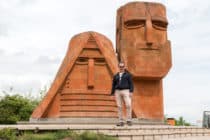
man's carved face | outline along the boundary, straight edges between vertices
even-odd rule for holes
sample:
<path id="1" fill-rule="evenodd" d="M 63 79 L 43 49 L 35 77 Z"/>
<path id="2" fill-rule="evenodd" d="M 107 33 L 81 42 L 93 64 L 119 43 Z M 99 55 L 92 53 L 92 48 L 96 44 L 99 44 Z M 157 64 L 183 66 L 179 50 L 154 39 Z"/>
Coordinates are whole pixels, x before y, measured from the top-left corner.
<path id="1" fill-rule="evenodd" d="M 168 53 L 163 50 L 165 45 L 170 47 L 170 44 L 167 39 L 167 27 L 168 23 L 166 17 L 165 7 L 163 5 L 156 3 L 133 2 L 126 5 L 122 7 L 118 10 L 117 21 L 117 51 L 119 55 L 120 59 L 126 62 L 129 71 L 135 76 L 140 77 L 145 74 L 149 76 L 151 75 L 159 75 L 156 71 L 164 69 L 164 59 L 170 59 L 170 55 L 169 57 L 163 53 Z"/>

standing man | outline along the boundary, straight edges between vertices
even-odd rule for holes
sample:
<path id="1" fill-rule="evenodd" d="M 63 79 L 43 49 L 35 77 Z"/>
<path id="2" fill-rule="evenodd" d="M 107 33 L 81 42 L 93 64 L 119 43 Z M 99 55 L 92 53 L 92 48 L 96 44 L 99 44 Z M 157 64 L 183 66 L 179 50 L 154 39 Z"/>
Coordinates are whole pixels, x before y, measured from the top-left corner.
<path id="1" fill-rule="evenodd" d="M 133 90 L 133 84 L 131 75 L 128 72 L 125 68 L 125 64 L 122 62 L 118 63 L 119 71 L 118 73 L 114 75 L 112 85 L 112 91 L 111 95 L 115 95 L 116 100 L 117 104 L 118 110 L 119 123 L 117 123 L 117 126 L 122 126 L 124 125 L 123 116 L 122 101 L 124 101 L 126 106 L 127 122 L 127 125 L 131 126 L 132 124 L 132 120 L 131 122 L 132 116 L 131 99 L 132 98 Z"/>

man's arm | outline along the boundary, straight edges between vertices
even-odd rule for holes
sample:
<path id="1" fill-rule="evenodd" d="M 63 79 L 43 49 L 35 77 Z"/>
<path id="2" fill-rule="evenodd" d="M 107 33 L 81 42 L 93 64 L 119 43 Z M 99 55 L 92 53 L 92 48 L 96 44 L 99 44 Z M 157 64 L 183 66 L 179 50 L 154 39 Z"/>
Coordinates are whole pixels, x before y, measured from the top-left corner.
<path id="1" fill-rule="evenodd" d="M 132 93 L 133 93 L 134 88 L 133 84 L 132 77 L 129 73 L 128 81 L 129 85 L 129 92 Z"/>
<path id="2" fill-rule="evenodd" d="M 115 89 L 116 79 L 115 81 L 115 77 L 114 75 L 112 82 L 112 86 L 111 95 L 114 95 Z"/>

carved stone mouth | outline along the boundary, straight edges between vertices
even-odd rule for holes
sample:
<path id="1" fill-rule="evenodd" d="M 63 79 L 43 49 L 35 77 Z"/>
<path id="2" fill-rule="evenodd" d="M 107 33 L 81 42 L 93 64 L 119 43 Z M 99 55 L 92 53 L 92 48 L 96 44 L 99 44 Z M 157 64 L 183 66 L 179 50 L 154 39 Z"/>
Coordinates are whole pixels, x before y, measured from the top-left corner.
<path id="1" fill-rule="evenodd" d="M 160 45 L 148 45 L 144 44 L 146 45 L 140 44 L 142 45 L 138 45 L 137 44 L 136 49 L 141 50 L 160 50 Z"/>
<path id="2" fill-rule="evenodd" d="M 161 44 L 155 43 L 151 44 L 141 43 L 137 43 L 134 45 L 137 50 L 160 50 L 162 47 L 167 45 L 168 41 L 164 42 L 166 43 Z"/>
<path id="3" fill-rule="evenodd" d="M 140 48 L 139 46 L 138 50 L 161 50 L 158 48 L 148 48 L 150 47 L 146 48 Z"/>

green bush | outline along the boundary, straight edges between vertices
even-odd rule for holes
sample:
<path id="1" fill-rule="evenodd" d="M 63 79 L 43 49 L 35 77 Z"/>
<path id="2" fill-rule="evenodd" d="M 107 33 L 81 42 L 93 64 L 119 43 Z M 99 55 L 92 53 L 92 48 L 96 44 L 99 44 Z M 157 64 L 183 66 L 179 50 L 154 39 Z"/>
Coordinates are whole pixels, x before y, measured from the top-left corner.
<path id="1" fill-rule="evenodd" d="M 178 126 L 191 126 L 191 124 L 185 121 L 182 116 L 180 117 L 179 118 L 175 120 L 175 125 Z"/>
<path id="2" fill-rule="evenodd" d="M 0 101 L 0 114 L 1 112 L 0 119 L 0 124 L 13 124 L 17 122 L 18 121 L 28 121 L 33 110 L 37 105 L 38 103 L 38 101 L 21 96 L 16 94 L 17 95 L 5 95 Z"/>
<path id="3" fill-rule="evenodd" d="M 97 134 L 93 132 L 87 131 L 84 132 L 80 134 L 76 134 L 76 135 L 73 133 L 71 133 L 75 135 L 73 136 L 71 135 L 72 140 L 117 140 L 117 138 L 116 138 L 102 134 Z"/>
<path id="4" fill-rule="evenodd" d="M 64 130 L 60 131 L 52 131 L 36 133 L 35 134 L 31 131 L 26 131 L 21 134 L 23 135 L 16 136 L 16 132 L 15 130 L 6 128 L 7 129 L 4 129 L 0 130 L 0 140 L 62 140 L 66 139 L 71 140 L 117 140 L 117 138 L 114 138 L 110 136 L 107 136 L 103 134 L 98 134 L 93 132 L 87 131 L 86 131 L 82 133 L 77 133 L 73 131 Z"/>
<path id="5" fill-rule="evenodd" d="M 0 129 L 0 140 L 16 140 L 16 131 L 14 129 L 4 128 L 5 129 Z"/>
<path id="6" fill-rule="evenodd" d="M 18 137 L 18 140 L 60 140 L 64 138 L 69 136 L 69 132 L 67 131 L 57 131 L 53 132 L 49 132 L 39 133 L 34 134 L 31 132 L 26 132 L 21 136 Z"/>
<path id="7" fill-rule="evenodd" d="M 18 140 L 63 140 L 65 137 L 65 139 L 74 140 L 117 140 L 117 138 L 115 138 L 101 134 L 97 134 L 92 132 L 86 131 L 80 134 L 73 131 L 68 131 L 62 130 L 64 131 L 47 132 L 34 134 L 30 132 L 25 132 L 22 136 L 18 137 Z"/>

